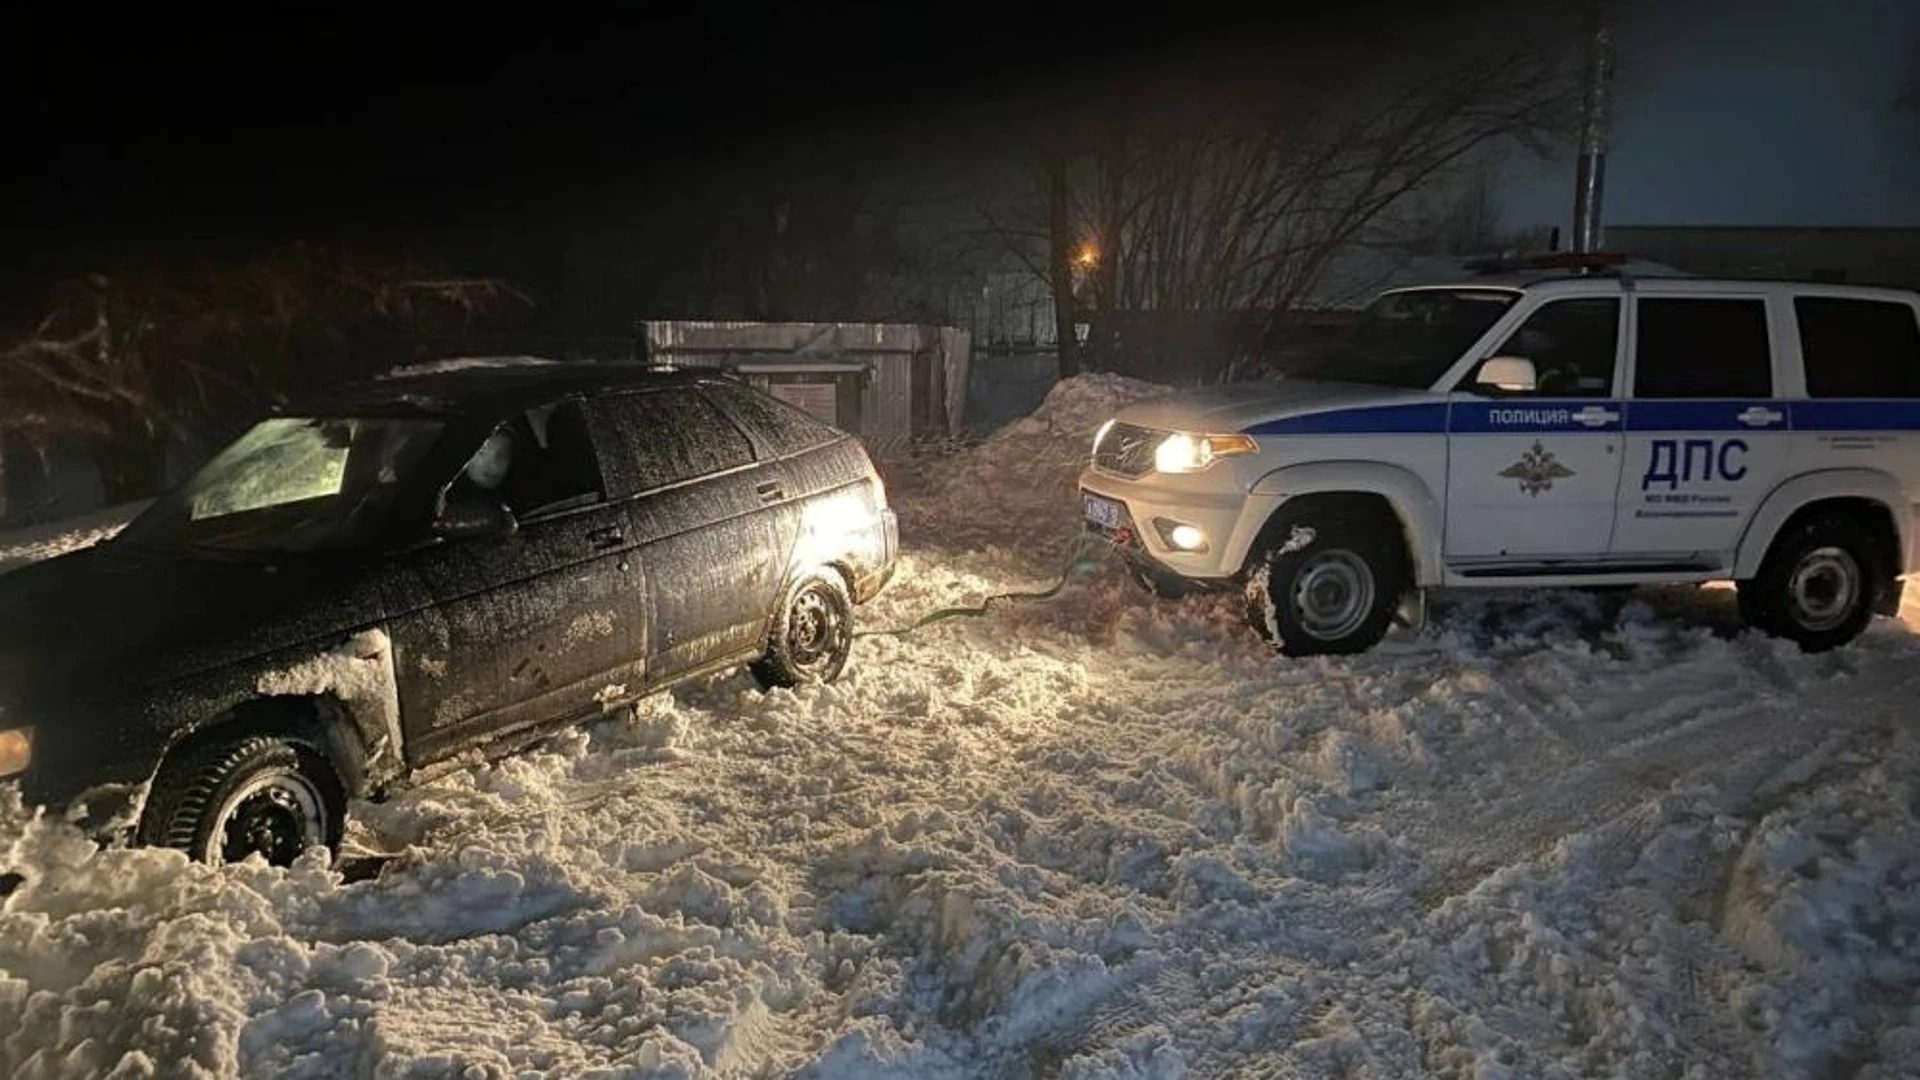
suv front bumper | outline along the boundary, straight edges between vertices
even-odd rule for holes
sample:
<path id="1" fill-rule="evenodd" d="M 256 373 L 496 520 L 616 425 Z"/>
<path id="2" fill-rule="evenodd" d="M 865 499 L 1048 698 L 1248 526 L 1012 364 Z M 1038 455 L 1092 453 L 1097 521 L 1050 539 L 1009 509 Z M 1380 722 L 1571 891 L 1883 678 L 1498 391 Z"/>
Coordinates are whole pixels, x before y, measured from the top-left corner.
<path id="1" fill-rule="evenodd" d="M 1196 582 L 1223 584 L 1241 574 L 1248 538 L 1243 536 L 1242 520 L 1249 506 L 1245 491 L 1182 491 L 1116 478 L 1088 468 L 1080 477 L 1081 513 L 1085 526 L 1112 541 L 1128 558 Z M 1198 529 L 1205 546 L 1198 550 L 1184 550 L 1171 543 L 1165 531 L 1179 524 Z M 1088 496 L 1119 507 L 1116 520 L 1100 521 L 1089 508 Z"/>

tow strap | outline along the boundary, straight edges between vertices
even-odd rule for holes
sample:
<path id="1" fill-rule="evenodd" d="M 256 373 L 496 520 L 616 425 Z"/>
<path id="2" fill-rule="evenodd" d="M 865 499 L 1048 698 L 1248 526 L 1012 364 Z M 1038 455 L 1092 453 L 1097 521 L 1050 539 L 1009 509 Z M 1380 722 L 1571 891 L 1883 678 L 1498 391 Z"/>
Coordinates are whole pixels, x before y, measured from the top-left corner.
<path id="1" fill-rule="evenodd" d="M 957 606 L 938 609 L 905 626 L 883 629 L 856 631 L 853 637 L 903 636 L 933 624 L 954 618 L 985 616 L 996 601 L 1044 601 L 1056 597 L 1076 578 L 1083 577 L 1097 567 L 1111 545 L 1111 541 L 1096 533 L 1084 531 L 1078 533 L 1058 577 L 1051 586 L 1039 591 L 1010 591 L 989 595 L 976 605 Z"/>

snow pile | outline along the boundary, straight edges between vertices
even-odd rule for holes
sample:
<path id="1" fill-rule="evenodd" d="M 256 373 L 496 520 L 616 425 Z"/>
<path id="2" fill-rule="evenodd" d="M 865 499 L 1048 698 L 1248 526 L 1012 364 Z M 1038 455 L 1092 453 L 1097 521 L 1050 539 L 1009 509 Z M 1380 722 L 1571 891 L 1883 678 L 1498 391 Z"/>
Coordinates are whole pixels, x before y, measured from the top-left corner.
<path id="1" fill-rule="evenodd" d="M 1164 385 L 1115 374 L 1096 373 L 1062 379 L 1047 395 L 1043 402 L 1030 416 L 1014 422 L 999 435 L 1020 434 L 1041 430 L 1070 439 L 1089 436 L 1124 407 L 1169 392 L 1170 388 Z"/>
<path id="2" fill-rule="evenodd" d="M 84 548 L 117 535 L 149 503 L 141 502 L 105 508 L 83 516 L 0 532 L 0 573 L 25 565 Z"/>
<path id="3" fill-rule="evenodd" d="M 1432 626 L 1359 657 L 1278 661 L 1244 624 L 1236 596 L 1157 604 L 1108 571 L 1044 604 L 1012 604 L 903 637 L 863 638 L 840 684 L 762 694 L 737 673 L 680 689 L 517 757 L 453 774 L 382 804 L 356 806 L 347 855 L 388 859 L 376 879 L 351 881 L 323 866 L 200 868 L 166 851 L 97 851 L 67 828 L 0 806 L 0 864 L 28 877 L 0 906 L 0 1075 L 548 1076 L 1061 1077 L 1305 1076 L 1586 1077 L 1907 1076 L 1920 1048 L 1920 748 L 1920 638 L 1889 622 L 1842 651 L 1817 657 L 1740 630 L 1728 589 L 1648 589 L 1624 598 L 1518 592 L 1436 602 Z M 903 522 L 939 517 L 944 500 L 969 501 L 982 543 L 909 546 L 895 584 L 860 616 L 867 626 L 900 625 L 937 606 L 1035 584 L 1033 496 L 1010 481 L 987 489 L 895 485 Z M 928 468 L 978 485 L 1060 434 L 1042 419 Z M 1098 423 L 1111 401 L 1061 424 Z"/>
<path id="4" fill-rule="evenodd" d="M 1119 375 L 1090 373 L 1057 382 L 1037 410 L 957 454 L 886 463 L 894 494 L 914 505 L 914 514 L 901 516 L 902 538 L 911 543 L 959 550 L 1009 542 L 1030 547 L 1035 540 L 1051 555 L 1055 542 L 1078 528 L 1077 477 L 1089 459 L 1093 433 L 1125 406 L 1169 392 L 1169 387 Z"/>

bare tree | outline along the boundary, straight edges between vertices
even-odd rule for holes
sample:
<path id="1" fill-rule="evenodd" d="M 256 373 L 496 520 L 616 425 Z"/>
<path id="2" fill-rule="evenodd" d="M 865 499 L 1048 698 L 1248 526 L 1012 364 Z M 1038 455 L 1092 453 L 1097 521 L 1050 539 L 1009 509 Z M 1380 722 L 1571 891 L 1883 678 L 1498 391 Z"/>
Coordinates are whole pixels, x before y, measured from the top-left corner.
<path id="1" fill-rule="evenodd" d="M 1436 23 L 1409 24 L 1356 41 L 1325 40 L 1210 58 L 1204 74 L 1184 70 L 1091 108 L 1040 110 L 1052 123 L 1028 125 L 1021 134 L 1036 183 L 1027 210 L 989 223 L 1016 249 L 1032 252 L 1035 228 L 1045 236 L 1045 276 L 1052 286 L 1063 329 L 1063 375 L 1075 305 L 1073 264 L 1061 255 L 1083 249 L 1095 259 L 1093 296 L 1103 315 L 1258 313 L 1256 329 L 1276 330 L 1340 252 L 1402 224 L 1393 213 L 1417 194 L 1456 180 L 1480 164 L 1489 148 L 1519 140 L 1529 146 L 1569 128 L 1577 98 L 1577 68 L 1565 60 L 1582 39 L 1564 17 L 1500 10 L 1500 17 L 1462 29 Z"/>
<path id="2" fill-rule="evenodd" d="M 1082 367 L 1079 351 L 1077 298 L 1073 289 L 1076 243 L 1071 160 L 1063 151 L 1039 153 L 1035 163 L 1039 183 L 1045 192 L 1047 249 L 1046 279 L 1052 287 L 1054 302 L 1054 322 L 1059 377 L 1065 378 L 1080 374 Z"/>
<path id="3" fill-rule="evenodd" d="M 151 282 L 127 283 L 98 273 L 58 286 L 48 312 L 31 331 L 0 351 L 0 381 L 8 390 L 8 400 L 34 403 L 34 408 L 10 410 L 5 422 L 15 433 L 35 437 L 67 432 L 84 436 L 110 502 L 149 493 L 164 479 L 164 448 L 171 420 L 190 398 L 204 398 L 204 381 L 212 372 L 193 355 L 171 361 L 162 338 L 176 336 L 195 315 L 187 294 Z"/>
<path id="4" fill-rule="evenodd" d="M 282 396 L 291 388 L 360 376 L 406 357 L 393 352 L 418 341 L 471 327 L 477 318 L 531 302 L 499 281 L 437 275 L 408 260 L 354 258 L 294 247 L 233 266 L 203 266 L 186 275 L 148 268 L 86 275 L 56 287 L 39 322 L 0 344 L 0 395 L 9 405 L 0 415 L 0 431 L 34 440 L 65 433 L 85 438 L 109 502 L 150 495 L 164 482 L 167 445 L 173 437 Z"/>

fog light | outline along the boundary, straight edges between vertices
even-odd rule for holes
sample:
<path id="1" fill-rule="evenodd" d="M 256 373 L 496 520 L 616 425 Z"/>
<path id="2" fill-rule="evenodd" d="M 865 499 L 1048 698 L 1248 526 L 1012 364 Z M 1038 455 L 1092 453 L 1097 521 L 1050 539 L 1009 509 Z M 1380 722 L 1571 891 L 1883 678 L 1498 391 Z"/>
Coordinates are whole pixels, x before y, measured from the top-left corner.
<path id="1" fill-rule="evenodd" d="M 31 762 L 31 729 L 8 729 L 0 732 L 0 778 L 12 777 L 25 771 Z"/>
<path id="2" fill-rule="evenodd" d="M 1173 546 L 1186 550 L 1199 550 L 1205 546 L 1205 538 L 1203 533 L 1194 526 L 1182 524 L 1176 526 L 1169 531 L 1168 537 L 1169 541 Z"/>
<path id="3" fill-rule="evenodd" d="M 1203 552 L 1207 550 L 1207 539 L 1203 531 L 1193 525 L 1169 521 L 1165 519 L 1155 519 L 1154 525 L 1165 543 L 1175 549 L 1188 552 Z"/>

